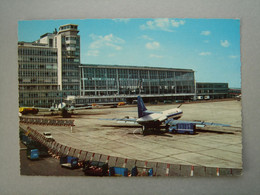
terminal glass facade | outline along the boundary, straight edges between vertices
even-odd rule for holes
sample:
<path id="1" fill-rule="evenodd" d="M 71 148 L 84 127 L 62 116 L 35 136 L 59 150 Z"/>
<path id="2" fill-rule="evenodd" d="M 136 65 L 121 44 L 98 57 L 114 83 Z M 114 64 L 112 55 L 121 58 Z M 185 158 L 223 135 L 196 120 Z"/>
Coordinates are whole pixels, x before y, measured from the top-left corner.
<path id="1" fill-rule="evenodd" d="M 102 95 L 100 96 L 115 95 L 128 95 L 149 94 L 153 95 L 174 94 L 191 94 L 195 93 L 194 80 L 194 70 L 182 69 L 154 68 L 150 67 L 121 66 L 97 65 L 92 65 L 81 65 L 80 68 L 81 75 L 80 90 L 80 96 L 94 96 Z"/>
<path id="2" fill-rule="evenodd" d="M 229 87 L 228 89 L 228 83 L 203 83 L 197 82 L 196 85 L 196 90 L 197 96 L 199 96 L 203 97 L 207 96 L 211 99 L 214 99 L 227 98 L 228 96 Z"/>

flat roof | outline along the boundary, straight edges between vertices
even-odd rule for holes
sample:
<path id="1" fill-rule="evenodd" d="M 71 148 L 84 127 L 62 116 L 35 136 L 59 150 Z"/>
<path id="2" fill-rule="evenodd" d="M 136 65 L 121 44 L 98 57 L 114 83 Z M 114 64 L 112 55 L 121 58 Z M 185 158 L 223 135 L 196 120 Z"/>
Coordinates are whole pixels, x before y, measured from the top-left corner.
<path id="1" fill-rule="evenodd" d="M 32 42 L 28 42 L 20 41 L 22 42 L 18 42 L 18 46 L 22 46 L 33 47 L 41 47 L 52 49 L 56 49 L 54 48 L 49 48 L 48 45 L 49 44 L 42 43 Z"/>
<path id="2" fill-rule="evenodd" d="M 46 33 L 40 36 L 40 38 L 43 38 L 50 35 L 53 35 L 53 33 L 48 33 L 50 32 Z"/>
<path id="3" fill-rule="evenodd" d="M 154 70 L 173 71 L 182 71 L 189 72 L 193 72 L 195 71 L 191 69 L 187 69 L 171 68 L 160 67 L 144 66 L 139 66 L 123 65 L 112 65 L 96 64 L 81 64 L 80 67 L 85 68 L 113 68 L 117 69 L 115 68 L 128 69 L 136 69 L 141 70 L 139 69 L 152 70 L 150 69 Z"/>
<path id="4" fill-rule="evenodd" d="M 70 24 L 65 24 L 60 26 L 60 27 L 69 26 L 67 25 L 79 26 L 76 24 L 68 23 Z"/>

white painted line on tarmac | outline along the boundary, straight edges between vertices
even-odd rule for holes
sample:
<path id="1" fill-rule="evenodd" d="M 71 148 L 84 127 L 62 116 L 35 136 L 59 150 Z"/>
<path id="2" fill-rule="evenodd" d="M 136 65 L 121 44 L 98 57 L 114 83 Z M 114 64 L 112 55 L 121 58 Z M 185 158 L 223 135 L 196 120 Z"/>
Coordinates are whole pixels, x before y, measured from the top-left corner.
<path id="1" fill-rule="evenodd" d="M 136 129 L 133 131 L 133 135 L 137 138 L 142 140 L 142 138 L 141 138 L 135 134 L 137 130 L 141 130 L 140 129 Z"/>

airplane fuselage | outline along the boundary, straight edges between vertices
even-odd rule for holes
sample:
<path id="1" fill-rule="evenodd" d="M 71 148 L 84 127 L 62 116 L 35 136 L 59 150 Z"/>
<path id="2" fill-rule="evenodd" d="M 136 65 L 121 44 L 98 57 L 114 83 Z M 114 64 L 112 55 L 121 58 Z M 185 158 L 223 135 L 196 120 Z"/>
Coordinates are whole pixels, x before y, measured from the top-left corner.
<path id="1" fill-rule="evenodd" d="M 160 125 L 165 121 L 169 119 L 173 119 L 176 120 L 182 117 L 183 112 L 182 110 L 178 108 L 173 108 L 175 109 L 172 109 L 161 112 L 145 111 L 143 112 L 144 116 L 137 119 L 136 122 L 141 125 L 146 126 L 151 126 L 156 125 L 156 126 Z"/>

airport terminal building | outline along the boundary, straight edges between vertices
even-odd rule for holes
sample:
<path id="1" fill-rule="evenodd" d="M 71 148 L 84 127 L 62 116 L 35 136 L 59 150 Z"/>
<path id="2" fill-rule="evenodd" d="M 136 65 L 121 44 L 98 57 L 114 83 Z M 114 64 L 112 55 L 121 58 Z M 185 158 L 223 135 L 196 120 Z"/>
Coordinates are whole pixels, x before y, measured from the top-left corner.
<path id="1" fill-rule="evenodd" d="M 18 42 L 18 71 L 19 93 L 19 106 L 39 106 L 48 107 L 55 103 L 59 103 L 63 99 L 69 95 L 73 95 L 75 96 L 79 95 L 79 83 L 80 79 L 79 75 L 80 57 L 80 37 L 78 34 L 78 26 L 73 24 L 61 25 L 58 32 L 56 29 L 53 33 L 46 33 L 41 36 L 39 40 L 32 42 Z"/>
<path id="2" fill-rule="evenodd" d="M 146 99 L 152 100 L 156 98 L 169 99 L 173 100 L 181 97 L 183 99 L 191 99 L 195 94 L 195 86 L 194 71 L 190 69 L 184 69 L 164 68 L 141 66 L 115 65 L 82 64 L 80 67 L 80 96 L 75 98 L 75 103 L 78 104 L 83 105 L 91 103 L 125 101 L 130 102 L 135 99 L 136 99 L 137 95 L 141 95 Z"/>
<path id="3" fill-rule="evenodd" d="M 59 27 L 58 31 L 55 29 L 53 33 L 46 33 L 39 37 L 41 38 L 33 42 L 18 42 L 18 70 L 19 92 L 19 106 L 29 106 L 48 107 L 66 100 L 75 103 L 76 105 L 88 105 L 93 103 L 112 102 L 124 101 L 130 103 L 137 98 L 137 95 L 141 95 L 146 102 L 170 100 L 168 101 L 181 100 L 191 100 L 196 99 L 196 92 L 205 93 L 201 91 L 199 92 L 200 84 L 197 84 L 197 91 L 196 88 L 194 70 L 190 69 L 164 68 L 144 66 L 116 65 L 80 64 L 80 39 L 78 25 L 72 24 L 67 24 Z M 210 91 L 212 98 L 216 90 Z M 226 86 L 223 85 L 226 91 Z"/>
<path id="4" fill-rule="evenodd" d="M 197 99 L 219 99 L 228 98 L 229 90 L 228 83 L 218 83 L 200 82 L 196 82 L 196 93 Z"/>

